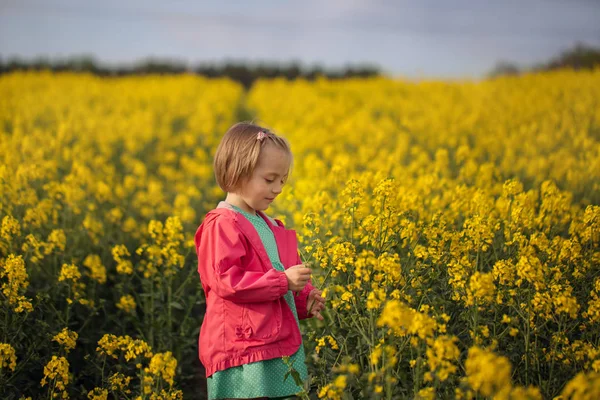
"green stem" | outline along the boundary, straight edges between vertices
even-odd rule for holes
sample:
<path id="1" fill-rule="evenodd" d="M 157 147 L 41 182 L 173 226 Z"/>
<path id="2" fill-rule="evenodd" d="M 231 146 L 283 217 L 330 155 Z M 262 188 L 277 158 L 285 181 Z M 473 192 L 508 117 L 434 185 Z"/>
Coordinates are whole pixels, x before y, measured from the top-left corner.
<path id="1" fill-rule="evenodd" d="M 548 393 L 550 393 L 550 387 L 552 380 L 555 362 L 554 358 L 550 366 L 549 376 L 548 377 L 546 391 Z M 555 340 L 554 346 L 553 344 L 552 354 L 555 354 L 558 346 L 558 344 Z M 562 332 L 562 325 L 561 320 L 563 319 L 559 317 L 559 321 L 558 323 L 559 327 L 558 332 Z"/>
<path id="2" fill-rule="evenodd" d="M 324 286 L 327 279 L 331 273 L 331 272 L 333 268 L 334 267 L 330 267 L 325 277 L 321 283 L 319 284 L 317 288 L 320 290 L 321 290 L 323 286 Z"/>
<path id="3" fill-rule="evenodd" d="M 186 278 L 180 286 L 175 291 L 174 295 L 176 298 L 180 296 L 182 291 L 186 288 L 188 283 L 197 272 L 195 268 L 190 268 L 190 272 Z"/>
<path id="4" fill-rule="evenodd" d="M 103 362 L 101 370 L 101 382 L 105 383 L 105 377 L 104 373 L 106 362 L 106 355 L 104 355 L 103 358 Z"/>
<path id="5" fill-rule="evenodd" d="M 420 386 L 421 366 L 422 362 L 421 357 L 421 346 L 419 345 L 416 358 L 417 364 L 415 378 L 413 384 L 413 393 L 415 397 L 419 391 Z"/>
<path id="6" fill-rule="evenodd" d="M 150 315 L 150 327 L 149 338 L 150 346 L 154 349 L 155 346 L 154 341 L 154 335 L 153 335 L 155 319 L 154 312 L 154 280 L 151 276 L 150 280 L 151 290 L 150 289 L 151 294 L 150 309 L 149 311 Z"/>
<path id="7" fill-rule="evenodd" d="M 380 221 L 379 228 L 378 247 L 378 251 L 377 255 L 379 256 L 381 254 L 383 245 L 383 218 L 379 217 Z M 380 217 L 382 213 L 383 215 L 383 213 L 386 197 L 384 197 L 382 201 L 380 212 Z"/>
<path id="8" fill-rule="evenodd" d="M 169 345 L 169 350 L 172 350 L 172 308 L 171 304 L 172 300 L 172 275 L 170 275 L 168 279 L 167 296 L 168 323 L 167 328 L 168 326 L 168 331 L 167 333 Z"/>
<path id="9" fill-rule="evenodd" d="M 65 326 L 68 327 L 69 320 L 70 314 L 70 309 L 72 302 L 70 305 L 68 301 L 67 303 L 66 314 L 65 322 Z M 68 298 L 72 297 L 71 296 L 71 287 L 69 286 L 68 294 Z M 75 301 L 73 298 L 73 302 Z"/>
<path id="10" fill-rule="evenodd" d="M 356 327 L 358 331 L 365 340 L 369 345 L 370 347 L 374 347 L 374 344 L 367 334 L 365 332 L 363 327 L 355 320 L 354 315 L 351 315 L 351 320 Z"/>
<path id="11" fill-rule="evenodd" d="M 9 325 L 9 315 L 10 313 L 7 308 L 5 311 L 5 322 L 3 327 L 4 329 L 3 341 L 4 343 L 8 343 L 7 332 L 8 334 L 8 327 L 13 325 Z"/>
<path id="12" fill-rule="evenodd" d="M 529 354 L 530 330 L 531 300 L 529 297 L 528 306 L 527 318 L 525 322 L 526 329 L 525 340 L 525 384 L 528 385 L 530 384 L 529 379 Z"/>

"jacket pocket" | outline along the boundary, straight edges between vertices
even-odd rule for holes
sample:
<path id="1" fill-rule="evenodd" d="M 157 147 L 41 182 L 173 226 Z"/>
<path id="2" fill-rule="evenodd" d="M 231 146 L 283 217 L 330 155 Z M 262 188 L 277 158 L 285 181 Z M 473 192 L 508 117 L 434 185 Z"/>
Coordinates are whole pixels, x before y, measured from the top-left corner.
<path id="1" fill-rule="evenodd" d="M 245 313 L 240 332 L 241 336 L 246 340 L 260 341 L 267 340 L 274 337 L 277 337 L 281 329 L 282 319 L 282 303 L 283 297 L 275 301 L 248 303 L 245 304 Z"/>

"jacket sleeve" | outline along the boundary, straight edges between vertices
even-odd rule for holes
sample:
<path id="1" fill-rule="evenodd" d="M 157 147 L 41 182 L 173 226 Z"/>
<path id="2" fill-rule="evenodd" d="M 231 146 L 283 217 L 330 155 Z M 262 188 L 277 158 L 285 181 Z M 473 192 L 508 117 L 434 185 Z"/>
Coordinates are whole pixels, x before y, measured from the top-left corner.
<path id="1" fill-rule="evenodd" d="M 306 285 L 303 290 L 294 295 L 295 302 L 299 319 L 305 319 L 310 318 L 313 316 L 308 314 L 307 305 L 308 297 L 311 291 L 316 288 L 312 285 L 310 281 Z M 302 262 L 298 254 L 296 265 L 297 264 L 301 264 Z"/>
<path id="2" fill-rule="evenodd" d="M 202 279 L 206 280 L 211 289 L 220 297 L 238 303 L 245 303 L 271 301 L 275 300 L 284 295 L 288 290 L 288 285 L 285 273 L 272 268 L 267 272 L 246 270 L 242 265 L 243 259 L 246 255 L 246 247 L 242 233 L 228 226 L 220 218 L 216 218 L 212 223 L 205 227 L 203 234 L 197 249 L 199 260 L 199 271 Z"/>

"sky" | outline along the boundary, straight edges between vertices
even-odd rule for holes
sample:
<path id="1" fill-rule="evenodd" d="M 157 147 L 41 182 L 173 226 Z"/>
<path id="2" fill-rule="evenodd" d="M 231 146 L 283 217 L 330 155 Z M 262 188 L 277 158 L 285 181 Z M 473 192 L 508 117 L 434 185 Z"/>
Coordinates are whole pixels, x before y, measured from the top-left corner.
<path id="1" fill-rule="evenodd" d="M 262 62 L 298 62 L 307 67 L 318 65 L 328 69 L 365 64 L 374 65 L 392 76 L 446 78 L 482 77 L 500 61 L 508 61 L 525 68 L 546 61 L 579 42 L 600 48 L 600 1 L 592 0 L 357 0 L 315 0 L 293 1 L 275 0 L 237 1 L 79 0 L 0 0 L 0 59 L 6 61 L 15 56 L 28 60 L 42 56 L 51 60 L 89 54 L 104 65 L 128 65 L 149 57 L 181 61 L 191 66 L 207 62 L 239 61 Z"/>

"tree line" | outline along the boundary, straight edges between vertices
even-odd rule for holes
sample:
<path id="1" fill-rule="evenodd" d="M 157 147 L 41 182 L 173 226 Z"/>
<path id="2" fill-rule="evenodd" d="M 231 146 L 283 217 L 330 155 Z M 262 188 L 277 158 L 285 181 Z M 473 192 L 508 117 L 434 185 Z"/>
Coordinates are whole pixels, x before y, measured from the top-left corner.
<path id="1" fill-rule="evenodd" d="M 86 72 L 101 76 L 117 76 L 155 74 L 176 74 L 189 73 L 212 77 L 228 77 L 243 84 L 246 88 L 250 87 L 254 81 L 260 78 L 271 78 L 280 77 L 292 80 L 298 78 L 313 80 L 320 76 L 332 79 L 340 79 L 354 77 L 369 77 L 381 75 L 379 67 L 372 65 L 349 66 L 336 69 L 326 69 L 320 66 L 304 67 L 299 62 L 283 63 L 250 63 L 231 61 L 220 63 L 204 63 L 192 67 L 182 62 L 167 60 L 148 59 L 130 66 L 110 66 L 102 65 L 91 56 L 77 56 L 60 60 L 51 60 L 44 58 L 25 60 L 14 58 L 5 62 L 0 59 L 0 74 L 24 70 L 49 70 L 55 72 Z"/>
<path id="2" fill-rule="evenodd" d="M 0 58 L 0 74 L 23 70 L 48 70 L 56 72 L 86 72 L 102 76 L 115 76 L 157 74 L 174 74 L 191 73 L 211 77 L 227 77 L 240 83 L 248 89 L 258 78 L 271 78 L 280 77 L 292 80 L 298 78 L 313 80 L 320 76 L 332 79 L 339 79 L 355 77 L 370 77 L 382 75 L 380 68 L 374 65 L 365 65 L 351 66 L 335 69 L 326 69 L 321 66 L 304 67 L 299 62 L 283 63 L 251 63 L 231 61 L 220 63 L 207 63 L 191 66 L 179 61 L 169 60 L 148 59 L 130 66 L 107 66 L 100 63 L 90 56 L 76 56 L 60 60 L 50 60 L 46 58 L 39 58 L 31 60 L 26 60 L 15 58 L 5 61 Z M 600 66 L 600 49 L 582 43 L 578 44 L 545 62 L 540 63 L 531 67 L 521 67 L 511 62 L 500 62 L 489 72 L 488 76 L 513 75 L 524 72 L 553 70 L 562 68 L 585 69 L 591 69 Z"/>
<path id="3" fill-rule="evenodd" d="M 600 67 L 600 49 L 583 43 L 576 43 L 573 47 L 562 52 L 558 55 L 545 62 L 540 63 L 528 68 L 520 67 L 514 63 L 504 61 L 497 63 L 489 74 L 491 77 L 503 75 L 516 75 L 524 72 L 547 71 L 566 68 L 571 68 L 576 70 L 583 69 L 592 69 Z"/>

